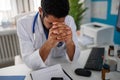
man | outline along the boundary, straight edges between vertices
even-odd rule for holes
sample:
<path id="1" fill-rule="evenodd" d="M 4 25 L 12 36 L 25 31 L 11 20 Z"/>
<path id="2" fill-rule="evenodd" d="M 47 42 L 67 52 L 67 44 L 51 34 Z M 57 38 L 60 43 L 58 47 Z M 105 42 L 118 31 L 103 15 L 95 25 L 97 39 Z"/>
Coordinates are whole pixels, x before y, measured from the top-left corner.
<path id="1" fill-rule="evenodd" d="M 17 25 L 17 31 L 20 43 L 22 56 L 23 60 L 28 66 L 29 67 L 33 69 L 39 69 L 48 65 L 51 65 L 53 61 L 51 61 L 55 58 L 63 58 L 68 60 L 68 62 L 76 61 L 78 58 L 80 53 L 76 36 L 76 27 L 74 21 L 72 17 L 68 15 L 69 11 L 69 4 L 68 0 L 42 0 L 41 3 L 41 7 L 39 7 L 39 13 L 26 16 L 18 20 Z"/>

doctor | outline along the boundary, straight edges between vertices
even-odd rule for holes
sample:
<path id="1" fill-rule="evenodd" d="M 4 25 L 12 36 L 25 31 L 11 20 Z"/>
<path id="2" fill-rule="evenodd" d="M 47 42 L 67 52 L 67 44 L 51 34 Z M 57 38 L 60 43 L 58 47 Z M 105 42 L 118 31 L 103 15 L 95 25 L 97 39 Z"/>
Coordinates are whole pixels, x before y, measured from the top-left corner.
<path id="1" fill-rule="evenodd" d="M 45 67 L 49 65 L 52 65 L 54 61 L 52 60 L 55 58 L 63 58 L 67 60 L 69 61 L 67 62 L 72 62 L 77 60 L 79 56 L 80 52 L 79 50 L 78 43 L 76 35 L 76 26 L 72 17 L 68 15 L 69 11 L 69 4 L 68 0 L 41 0 L 41 7 L 39 7 L 39 12 L 35 14 L 31 14 L 23 17 L 17 21 L 17 32 L 19 39 L 21 50 L 22 57 L 27 66 L 35 70 L 40 68 Z"/>

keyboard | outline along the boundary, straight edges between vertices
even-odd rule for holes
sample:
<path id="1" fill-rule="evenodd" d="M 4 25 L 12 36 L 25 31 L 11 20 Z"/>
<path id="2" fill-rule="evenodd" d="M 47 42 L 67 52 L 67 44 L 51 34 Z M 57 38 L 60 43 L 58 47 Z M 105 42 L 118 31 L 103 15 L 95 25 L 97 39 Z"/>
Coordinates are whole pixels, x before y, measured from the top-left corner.
<path id="1" fill-rule="evenodd" d="M 84 68 L 90 70 L 101 71 L 103 64 L 103 60 L 105 49 L 103 48 L 93 47 L 91 52 L 90 53 L 90 54 Z"/>

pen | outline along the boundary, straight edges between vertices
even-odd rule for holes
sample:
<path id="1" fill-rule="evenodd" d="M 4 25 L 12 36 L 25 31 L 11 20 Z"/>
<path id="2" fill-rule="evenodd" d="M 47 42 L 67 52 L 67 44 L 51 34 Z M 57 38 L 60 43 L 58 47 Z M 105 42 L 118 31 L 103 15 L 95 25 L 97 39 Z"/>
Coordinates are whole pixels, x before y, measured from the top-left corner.
<path id="1" fill-rule="evenodd" d="M 74 80 L 66 73 L 68 72 L 65 72 L 64 68 L 63 71 L 70 79 L 70 80 Z"/>

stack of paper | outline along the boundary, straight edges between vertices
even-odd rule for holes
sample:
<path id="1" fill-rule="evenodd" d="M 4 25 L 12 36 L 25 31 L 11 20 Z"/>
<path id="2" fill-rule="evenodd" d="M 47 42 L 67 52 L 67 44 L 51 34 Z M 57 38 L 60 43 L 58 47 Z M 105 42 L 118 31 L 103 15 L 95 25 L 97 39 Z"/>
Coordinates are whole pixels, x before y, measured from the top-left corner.
<path id="1" fill-rule="evenodd" d="M 78 39 L 79 43 L 84 46 L 90 45 L 94 43 L 93 39 L 87 36 L 80 36 Z"/>
<path id="2" fill-rule="evenodd" d="M 35 80 L 51 80 L 52 77 L 62 77 L 63 79 L 64 80 L 72 80 L 64 73 L 60 64 L 58 64 L 56 65 L 42 69 L 37 71 L 33 71 L 31 74 L 32 79 Z"/>

